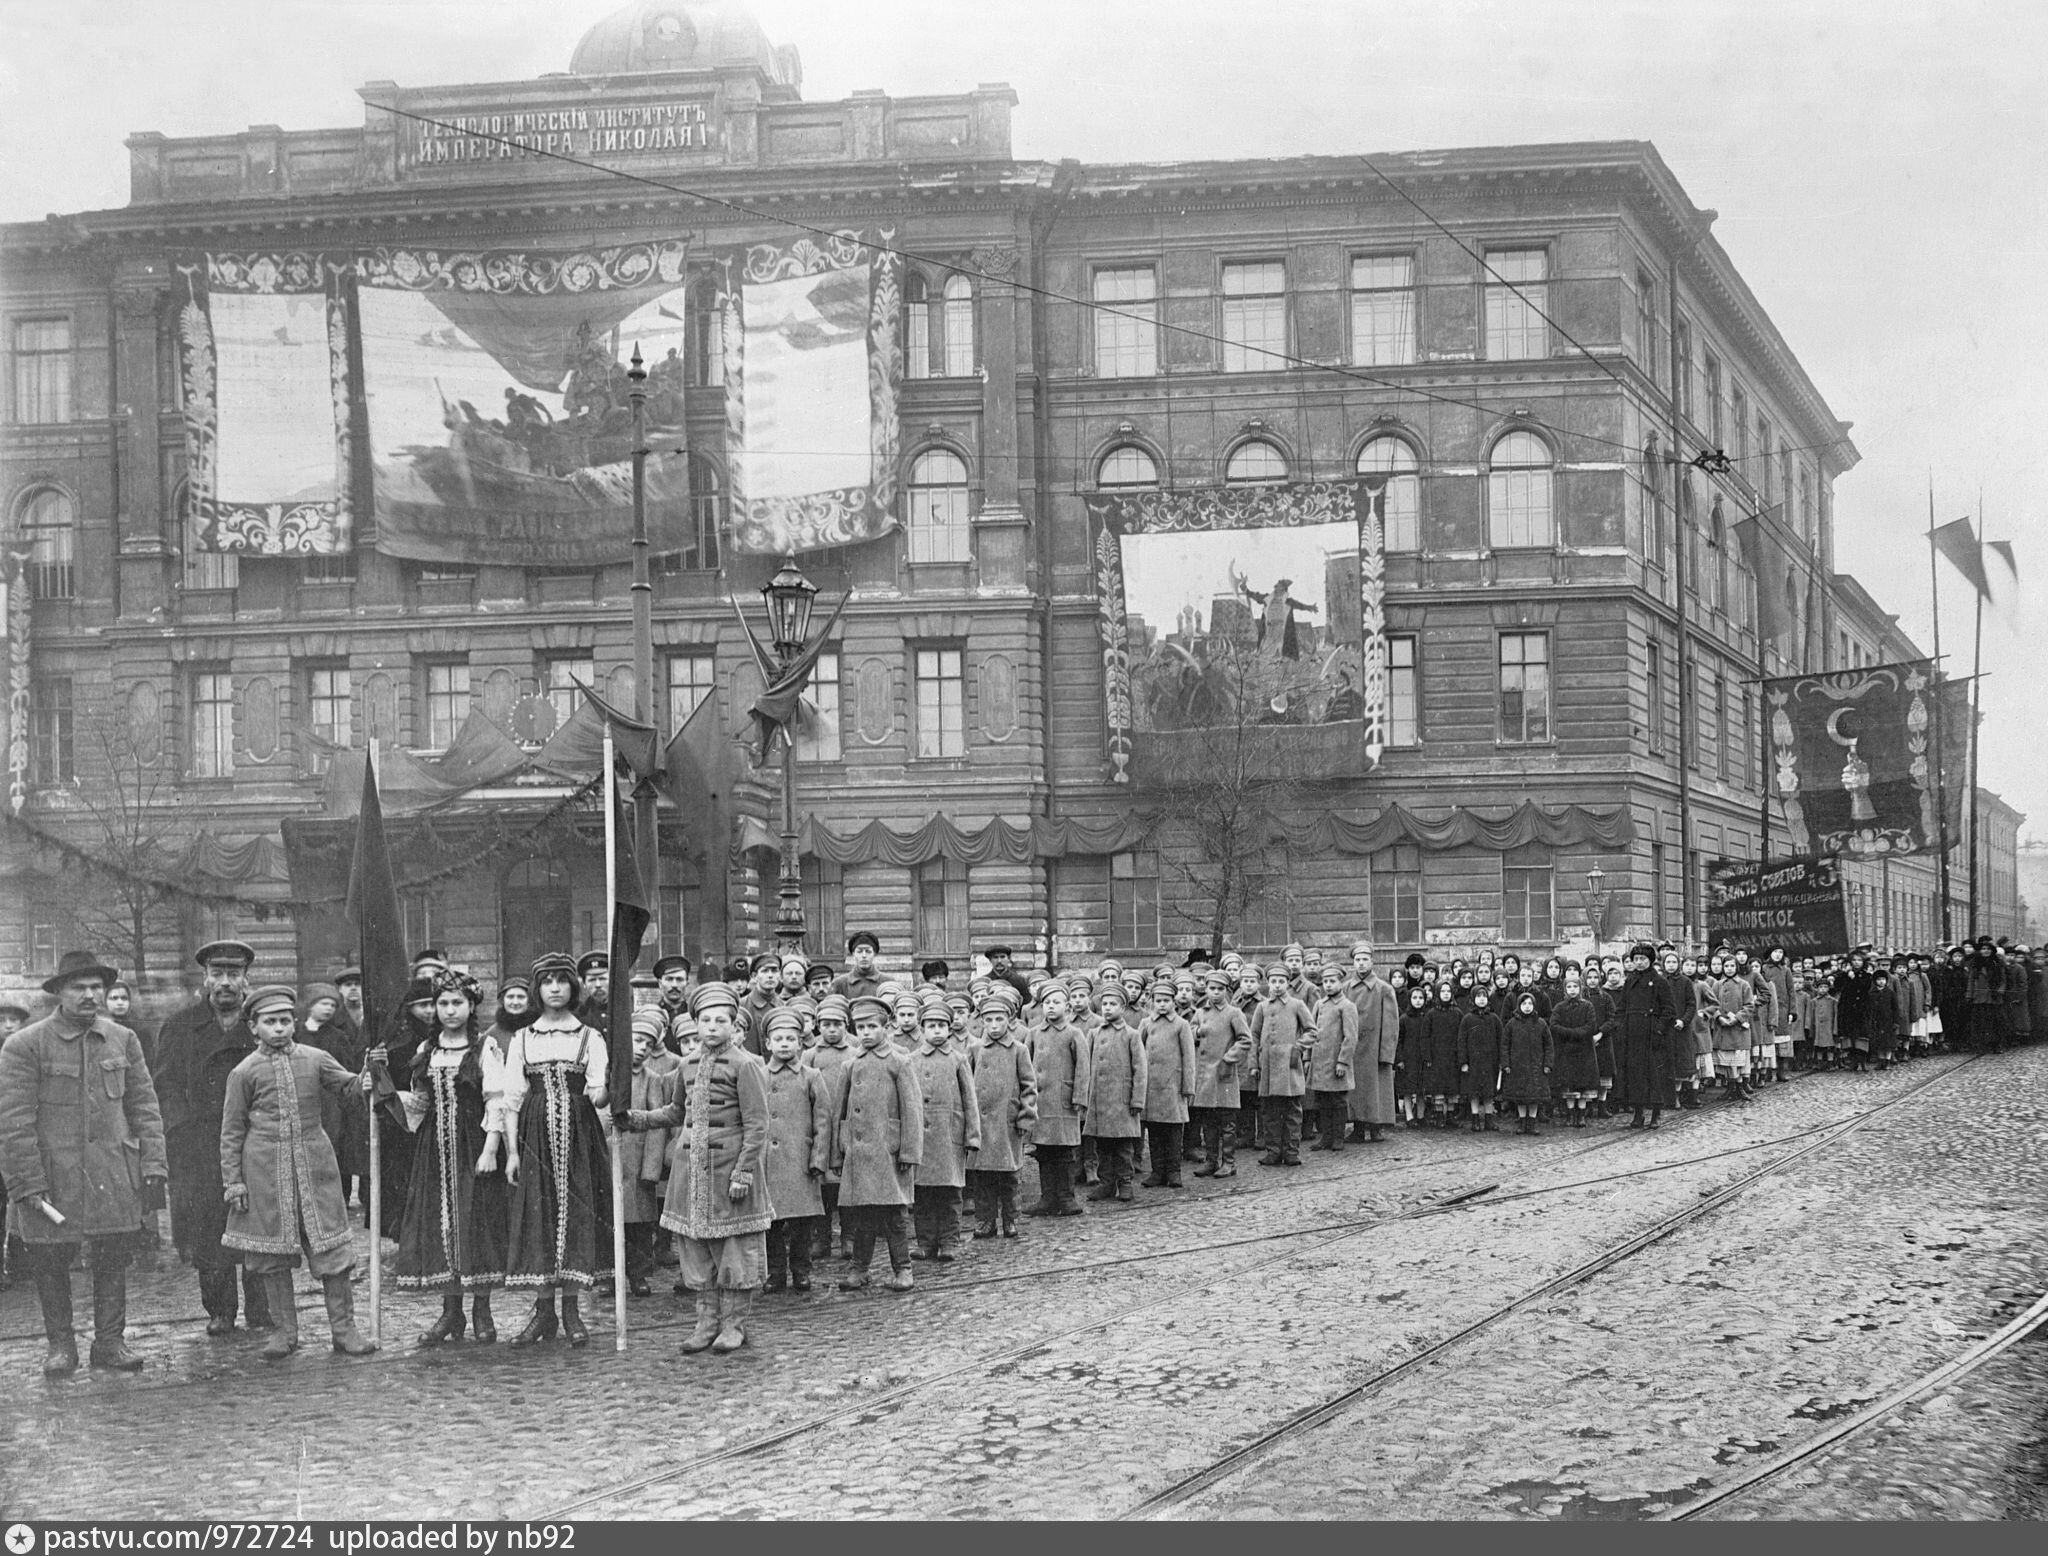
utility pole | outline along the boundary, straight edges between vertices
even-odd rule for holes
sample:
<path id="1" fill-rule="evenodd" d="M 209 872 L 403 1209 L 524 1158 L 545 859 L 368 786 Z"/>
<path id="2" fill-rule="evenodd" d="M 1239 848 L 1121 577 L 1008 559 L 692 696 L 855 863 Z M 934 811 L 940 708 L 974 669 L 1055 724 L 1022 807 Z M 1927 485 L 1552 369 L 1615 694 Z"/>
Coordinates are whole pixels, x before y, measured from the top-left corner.
<path id="1" fill-rule="evenodd" d="M 1667 259 L 1670 390 L 1669 424 L 1673 506 L 1677 521 L 1674 576 L 1676 590 L 1678 707 L 1679 717 L 1678 763 L 1682 888 L 1682 918 L 1686 942 L 1695 941 L 1697 882 L 1693 856 L 1690 769 L 1693 738 L 1693 708 L 1686 565 L 1688 520 L 1681 494 L 1685 465 L 1681 457 L 1681 396 L 1680 369 L 1676 347 L 1679 333 L 1678 266 L 1675 254 Z"/>
<path id="2" fill-rule="evenodd" d="M 646 508 L 646 371 L 637 342 L 627 372 L 632 420 L 632 485 L 633 503 L 631 617 L 634 664 L 634 718 L 642 724 L 653 726 L 652 588 Z M 649 933 L 658 955 L 662 932 L 658 834 L 657 791 L 650 777 L 638 780 L 633 793 L 636 856 L 650 909 Z M 613 968 L 612 977 L 627 977 L 631 969 Z"/>
<path id="3" fill-rule="evenodd" d="M 1930 472 L 1929 491 L 1929 547 L 1935 689 L 1933 727 L 1933 776 L 1938 801 L 1937 816 L 1937 889 L 1940 901 L 1940 925 L 1943 944 L 1953 944 L 1953 926 L 1950 847 L 1947 818 L 1946 782 L 1942 766 L 1945 749 L 1942 688 L 1943 666 L 1939 601 L 1939 569 L 1935 539 L 1935 502 Z"/>

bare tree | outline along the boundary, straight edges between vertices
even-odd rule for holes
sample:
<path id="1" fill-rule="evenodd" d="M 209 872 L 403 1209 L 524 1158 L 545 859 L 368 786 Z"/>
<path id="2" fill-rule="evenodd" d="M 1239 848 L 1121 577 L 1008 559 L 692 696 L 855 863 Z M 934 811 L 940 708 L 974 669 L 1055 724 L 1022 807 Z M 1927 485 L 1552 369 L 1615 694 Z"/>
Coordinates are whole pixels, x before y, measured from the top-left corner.
<path id="1" fill-rule="evenodd" d="M 170 769 L 148 745 L 153 730 L 139 736 L 126 718 L 101 710 L 85 720 L 85 762 L 69 790 L 88 840 L 80 844 L 107 866 L 80 879 L 65 906 L 67 924 L 81 944 L 124 946 L 128 963 L 138 976 L 147 972 L 147 947 L 153 935 L 176 932 L 176 901 L 158 882 L 169 880 L 176 861 L 177 812 Z"/>

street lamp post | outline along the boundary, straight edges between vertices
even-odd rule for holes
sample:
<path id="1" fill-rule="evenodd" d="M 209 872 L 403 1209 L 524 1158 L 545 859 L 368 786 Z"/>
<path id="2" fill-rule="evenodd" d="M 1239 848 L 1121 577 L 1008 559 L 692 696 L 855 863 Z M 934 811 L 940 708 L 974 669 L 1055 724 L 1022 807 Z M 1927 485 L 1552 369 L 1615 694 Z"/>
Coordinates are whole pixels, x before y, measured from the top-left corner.
<path id="1" fill-rule="evenodd" d="M 1589 869 L 1586 876 L 1586 895 L 1589 937 L 1595 955 L 1600 954 L 1602 921 L 1605 915 L 1606 896 L 1604 871 L 1596 861 Z"/>
<path id="2" fill-rule="evenodd" d="M 776 937 L 785 949 L 801 949 L 807 933 L 802 898 L 796 800 L 795 710 L 781 727 L 782 759 L 782 821 Z M 779 671 L 786 672 L 805 655 L 817 587 L 798 570 L 793 557 L 785 557 L 780 568 L 762 589 Z"/>

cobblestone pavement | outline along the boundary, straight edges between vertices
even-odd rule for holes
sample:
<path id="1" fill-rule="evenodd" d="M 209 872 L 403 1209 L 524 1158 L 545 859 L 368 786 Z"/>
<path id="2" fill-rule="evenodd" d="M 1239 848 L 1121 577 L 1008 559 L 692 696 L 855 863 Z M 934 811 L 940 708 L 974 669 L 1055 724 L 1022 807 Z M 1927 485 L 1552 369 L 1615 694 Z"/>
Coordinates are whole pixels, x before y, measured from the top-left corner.
<path id="1" fill-rule="evenodd" d="M 387 1297 L 384 1354 L 356 1363 L 328 1354 L 314 1288 L 301 1288 L 307 1351 L 278 1367 L 258 1360 L 254 1338 L 205 1339 L 189 1270 L 138 1276 L 131 1325 L 148 1370 L 45 1385 L 32 1291 L 0 1295 L 0 1514 L 23 1517 L 537 1517 L 618 1487 L 582 1510 L 593 1516 L 1110 1516 L 1742 1175 L 1810 1133 L 1900 1094 L 1960 1061 L 1931 1061 L 1880 1075 L 1803 1078 L 1750 1105 L 1677 1115 L 1655 1134 L 1609 1125 L 1528 1137 L 1399 1131 L 1388 1143 L 1179 1192 L 1158 1190 L 1070 1221 L 1027 1220 L 1022 1242 L 974 1243 L 945 1271 L 921 1263 L 913 1295 L 827 1292 L 762 1300 L 747 1350 L 730 1359 L 682 1357 L 683 1303 L 667 1295 L 631 1304 L 632 1349 L 612 1351 L 609 1308 L 594 1314 L 592 1347 L 409 1349 L 431 1305 Z M 1792 1440 L 1811 1418 L 1881 1393 L 2008 1317 L 2040 1290 L 2042 1113 L 2010 1100 L 2041 1093 L 2048 1047 L 1973 1064 L 1636 1259 L 1519 1315 L 1179 1510 L 1195 1516 L 1622 1516 L 1712 1477 L 1727 1458 Z M 1487 1186 L 1542 1193 L 1389 1224 L 1387 1218 Z M 467 1444 L 468 1473 L 421 1477 L 421 1448 Z M 861 1468 L 916 1460 L 915 1482 Z M 524 1305 L 503 1300 L 498 1323 L 509 1338 Z M 759 1452 L 743 1445 L 782 1431 L 796 1434 Z"/>

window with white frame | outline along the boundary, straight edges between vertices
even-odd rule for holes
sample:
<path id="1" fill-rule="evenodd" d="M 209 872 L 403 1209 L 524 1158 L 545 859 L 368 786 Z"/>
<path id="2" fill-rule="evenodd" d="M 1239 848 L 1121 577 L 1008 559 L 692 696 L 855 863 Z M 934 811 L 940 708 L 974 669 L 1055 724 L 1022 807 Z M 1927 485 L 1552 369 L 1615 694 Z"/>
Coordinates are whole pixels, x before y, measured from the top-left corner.
<path id="1" fill-rule="evenodd" d="M 75 510 L 70 496 L 55 488 L 43 487 L 27 493 L 17 504 L 15 531 L 29 551 L 24 576 L 31 599 L 70 599 L 74 594 Z"/>
<path id="2" fill-rule="evenodd" d="M 943 334 L 942 362 L 945 375 L 949 377 L 973 377 L 976 370 L 975 355 L 974 306 L 972 287 L 966 275 L 953 274 L 944 283 L 941 321 Z"/>
<path id="3" fill-rule="evenodd" d="M 1549 355 L 1547 312 L 1547 253 L 1542 249 L 1501 249 L 1486 252 L 1485 321 L 1486 355 L 1491 361 L 1538 358 Z"/>
<path id="4" fill-rule="evenodd" d="M 1653 382 L 1658 381 L 1658 360 L 1659 316 L 1656 281 L 1647 269 L 1639 267 L 1636 274 L 1635 296 L 1636 310 L 1637 356 L 1643 371 Z"/>
<path id="5" fill-rule="evenodd" d="M 915 868 L 918 947 L 918 959 L 938 958 L 951 962 L 965 958 L 970 952 L 969 895 L 968 867 L 962 860 L 939 858 L 923 862 Z"/>
<path id="6" fill-rule="evenodd" d="M 685 372 L 687 385 L 694 387 L 720 386 L 723 381 L 723 322 L 716 285 L 707 281 L 693 286 L 688 295 L 686 310 Z"/>
<path id="7" fill-rule="evenodd" d="M 1225 466 L 1225 483 L 1236 485 L 1271 484 L 1288 480 L 1288 464 L 1285 456 L 1277 446 L 1267 440 L 1254 438 L 1238 445 L 1230 454 Z"/>
<path id="8" fill-rule="evenodd" d="M 797 732 L 796 754 L 800 761 L 827 762 L 841 760 L 841 659 L 837 650 L 821 652 L 817 659 L 805 696 L 808 716 Z M 834 943 L 820 940 L 820 944 Z"/>
<path id="9" fill-rule="evenodd" d="M 1294 939 L 1291 914 L 1293 898 L 1288 879 L 1276 872 L 1255 883 L 1257 888 L 1238 918 L 1238 945 L 1243 948 L 1284 946 Z"/>
<path id="10" fill-rule="evenodd" d="M 1420 704 L 1419 687 L 1418 638 L 1413 634 L 1392 634 L 1387 637 L 1388 669 L 1387 738 L 1392 747 L 1411 747 L 1420 744 L 1419 723 Z"/>
<path id="11" fill-rule="evenodd" d="M 224 670 L 195 670 L 189 676 L 188 771 L 197 778 L 221 778 L 233 775 L 232 749 L 234 693 L 232 676 Z"/>
<path id="12" fill-rule="evenodd" d="M 1388 846 L 1372 857 L 1370 864 L 1370 888 L 1373 937 L 1382 945 L 1419 946 L 1422 942 L 1422 862 L 1419 846 L 1405 843 Z"/>
<path id="13" fill-rule="evenodd" d="M 1502 633 L 1499 642 L 1499 739 L 1506 744 L 1543 743 L 1550 739 L 1550 641 L 1548 633 Z"/>
<path id="14" fill-rule="evenodd" d="M 14 420 L 23 424 L 46 424 L 70 421 L 72 414 L 72 332 L 69 318 L 18 320 L 13 330 L 14 383 Z"/>
<path id="15" fill-rule="evenodd" d="M 1556 940 L 1554 866 L 1549 854 L 1537 846 L 1508 851 L 1503 856 L 1503 938 L 1512 944 L 1550 945 Z"/>
<path id="16" fill-rule="evenodd" d="M 583 687 L 596 688 L 595 660 L 591 655 L 549 657 L 544 663 L 544 691 L 554 709 L 558 727 L 568 722 L 584 698 L 578 683 Z"/>
<path id="17" fill-rule="evenodd" d="M 903 290 L 905 333 L 905 371 L 908 378 L 920 380 L 933 377 L 933 321 L 928 286 L 922 274 L 912 271 L 905 279 Z"/>
<path id="18" fill-rule="evenodd" d="M 1416 362 L 1416 317 L 1415 262 L 1411 255 L 1354 256 L 1351 267 L 1351 356 L 1354 364 L 1368 366 L 1401 365 Z"/>
<path id="19" fill-rule="evenodd" d="M 75 776 L 73 685 L 70 677 L 35 677 L 30 690 L 32 769 L 36 783 L 47 785 L 70 783 Z"/>
<path id="20" fill-rule="evenodd" d="M 1718 358 L 1709 350 L 1702 353 L 1708 434 L 1709 441 L 1717 448 L 1721 448 L 1724 435 L 1724 410 L 1722 394 L 1722 369 Z"/>
<path id="21" fill-rule="evenodd" d="M 1107 451 L 1097 465 L 1096 486 L 1103 490 L 1156 488 L 1159 482 L 1156 462 L 1145 449 L 1131 445 L 1122 445 Z"/>
<path id="22" fill-rule="evenodd" d="M 183 584 L 186 589 L 204 591 L 228 591 L 238 588 L 240 554 L 210 550 L 204 543 L 204 524 L 192 505 L 189 482 L 181 477 L 175 483 L 173 503 L 183 538 Z"/>
<path id="23" fill-rule="evenodd" d="M 1277 261 L 1226 263 L 1222 270 L 1222 306 L 1223 366 L 1226 372 L 1269 371 L 1286 367 L 1286 276 L 1284 263 Z"/>
<path id="24" fill-rule="evenodd" d="M 1095 376 L 1108 378 L 1154 376 L 1157 371 L 1158 304 L 1156 273 L 1151 266 L 1101 268 L 1093 276 Z"/>
<path id="25" fill-rule="evenodd" d="M 801 894 L 805 914 L 807 935 L 811 944 L 822 947 L 843 945 L 846 937 L 844 906 L 843 867 L 835 861 L 815 856 L 805 856 L 801 861 Z"/>
<path id="26" fill-rule="evenodd" d="M 1489 542 L 1496 549 L 1551 547 L 1555 542 L 1552 502 L 1552 458 L 1549 448 L 1532 433 L 1515 430 L 1495 443 L 1489 457 L 1487 486 Z"/>
<path id="27" fill-rule="evenodd" d="M 716 679 L 716 659 L 709 652 L 668 655 L 665 666 L 669 728 L 671 733 L 681 729 L 688 719 L 712 692 Z"/>
<path id="28" fill-rule="evenodd" d="M 1384 545 L 1387 552 L 1411 552 L 1419 550 L 1419 465 L 1414 451 L 1404 439 L 1390 435 L 1370 439 L 1360 451 L 1356 468 L 1360 475 L 1386 475 Z"/>
<path id="29" fill-rule="evenodd" d="M 445 750 L 453 745 L 457 733 L 468 717 L 470 700 L 470 667 L 466 661 L 429 662 L 424 668 L 423 683 L 425 709 L 424 744 L 426 749 Z"/>
<path id="30" fill-rule="evenodd" d="M 970 494 L 968 472 L 965 462 L 947 449 L 933 449 L 916 456 L 905 488 L 908 513 L 909 560 L 913 563 L 965 562 L 970 557 Z"/>
<path id="31" fill-rule="evenodd" d="M 1160 874 L 1157 854 L 1147 851 L 1114 854 L 1110 861 L 1110 940 L 1113 949 L 1121 951 L 1151 951 L 1160 948 Z"/>
<path id="32" fill-rule="evenodd" d="M 923 759 L 957 758 L 965 754 L 963 653 L 958 647 L 927 647 L 915 649 L 916 757 Z"/>
<path id="33" fill-rule="evenodd" d="M 313 665 L 306 672 L 308 720 L 311 733 L 320 741 L 339 747 L 349 747 L 352 741 L 352 685 L 350 669 L 345 665 Z"/>

